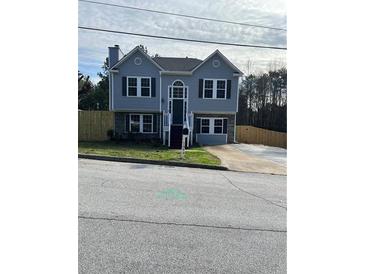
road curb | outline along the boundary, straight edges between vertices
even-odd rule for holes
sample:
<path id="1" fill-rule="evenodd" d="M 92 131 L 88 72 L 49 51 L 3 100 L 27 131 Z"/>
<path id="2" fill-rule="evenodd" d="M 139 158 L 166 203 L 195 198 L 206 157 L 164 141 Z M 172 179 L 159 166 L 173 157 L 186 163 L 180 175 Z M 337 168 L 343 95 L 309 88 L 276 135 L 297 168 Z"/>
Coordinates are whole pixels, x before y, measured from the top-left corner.
<path id="1" fill-rule="evenodd" d="M 185 163 L 166 161 L 154 160 L 140 159 L 132 158 L 118 157 L 106 156 L 87 154 L 82 154 L 78 153 L 78 158 L 84 159 L 101 160 L 105 161 L 124 162 L 135 163 L 150 164 L 159 165 L 176 166 L 180 167 L 197 168 L 205 169 L 220 170 L 230 170 L 226 167 L 222 166 L 216 166 L 200 164 Z"/>

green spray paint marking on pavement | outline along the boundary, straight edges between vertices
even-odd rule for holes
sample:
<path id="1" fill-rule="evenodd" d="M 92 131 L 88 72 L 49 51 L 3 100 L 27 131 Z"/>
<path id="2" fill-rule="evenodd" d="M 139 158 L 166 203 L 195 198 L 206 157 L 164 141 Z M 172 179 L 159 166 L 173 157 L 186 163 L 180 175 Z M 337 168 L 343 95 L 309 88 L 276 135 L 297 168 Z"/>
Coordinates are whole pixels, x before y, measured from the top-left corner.
<path id="1" fill-rule="evenodd" d="M 157 193 L 157 197 L 161 199 L 165 199 L 174 200 L 172 199 L 179 200 L 184 200 L 188 197 L 187 196 L 186 194 L 182 192 L 177 189 L 169 188 L 171 189 L 166 189 Z"/>

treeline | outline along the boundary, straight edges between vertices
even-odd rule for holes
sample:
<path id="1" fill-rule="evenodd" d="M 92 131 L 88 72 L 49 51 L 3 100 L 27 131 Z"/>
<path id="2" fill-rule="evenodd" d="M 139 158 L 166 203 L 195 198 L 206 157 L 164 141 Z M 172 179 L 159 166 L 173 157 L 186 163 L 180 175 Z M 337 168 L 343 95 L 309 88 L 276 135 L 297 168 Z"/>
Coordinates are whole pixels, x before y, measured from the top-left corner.
<path id="1" fill-rule="evenodd" d="M 287 131 L 287 72 L 286 68 L 282 68 L 266 73 L 262 73 L 257 75 L 251 74 L 247 76 L 241 81 L 239 89 L 239 110 L 237 116 L 237 124 L 242 125 L 249 125 L 276 131 L 285 132 Z"/>
<path id="2" fill-rule="evenodd" d="M 84 75 L 80 72 L 78 72 L 78 109 L 83 110 L 109 110 L 109 80 L 107 72 L 107 59 L 102 67 L 103 71 L 98 73 L 100 79 L 97 84 L 92 83 L 89 78 L 89 76 Z"/>
<path id="3" fill-rule="evenodd" d="M 89 76 L 85 75 L 79 71 L 78 74 L 78 110 L 109 110 L 109 87 L 108 66 L 107 68 L 108 61 L 107 57 L 104 62 L 102 67 L 102 71 L 98 73 L 99 81 L 95 84 L 90 80 Z M 140 48 L 148 54 L 148 50 L 146 46 L 142 45 L 139 45 Z M 155 56 L 159 56 L 156 53 Z"/>

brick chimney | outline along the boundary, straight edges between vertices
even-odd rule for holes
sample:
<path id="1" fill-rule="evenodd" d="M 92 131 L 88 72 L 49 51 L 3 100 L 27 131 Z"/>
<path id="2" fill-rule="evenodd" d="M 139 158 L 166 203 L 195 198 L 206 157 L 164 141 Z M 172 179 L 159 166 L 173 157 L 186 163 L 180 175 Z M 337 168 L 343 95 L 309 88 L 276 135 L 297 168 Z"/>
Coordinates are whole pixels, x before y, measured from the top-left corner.
<path id="1" fill-rule="evenodd" d="M 110 68 L 114 65 L 119 61 L 119 45 L 115 45 L 114 47 L 109 47 L 109 68 Z"/>

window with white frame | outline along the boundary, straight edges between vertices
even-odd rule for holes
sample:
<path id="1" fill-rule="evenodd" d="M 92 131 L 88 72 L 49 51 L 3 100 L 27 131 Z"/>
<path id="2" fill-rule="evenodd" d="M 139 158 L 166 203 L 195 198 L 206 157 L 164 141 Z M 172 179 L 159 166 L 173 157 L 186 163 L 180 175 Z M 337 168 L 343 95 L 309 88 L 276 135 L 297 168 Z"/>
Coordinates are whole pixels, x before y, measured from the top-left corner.
<path id="1" fill-rule="evenodd" d="M 184 86 L 183 82 L 182 82 L 178 80 L 174 82 L 172 88 L 172 98 L 184 98 Z M 171 99 L 171 96 L 170 97 Z"/>
<path id="2" fill-rule="evenodd" d="M 214 132 L 215 134 L 219 134 L 223 133 L 223 119 L 214 119 Z"/>
<path id="3" fill-rule="evenodd" d="M 201 119 L 201 133 L 204 133 L 209 134 L 210 130 L 210 119 Z"/>
<path id="4" fill-rule="evenodd" d="M 143 132 L 146 133 L 151 133 L 152 131 L 152 123 L 153 123 L 152 119 L 152 115 L 142 115 L 143 119 Z"/>
<path id="5" fill-rule="evenodd" d="M 224 131 L 224 119 L 227 119 L 225 118 L 201 118 L 201 134 L 225 134 Z"/>
<path id="6" fill-rule="evenodd" d="M 222 99 L 226 98 L 226 80 L 217 80 L 216 91 L 216 98 L 218 98 Z"/>
<path id="7" fill-rule="evenodd" d="M 127 83 L 128 87 L 127 88 L 128 92 L 128 96 L 133 97 L 150 97 L 151 95 L 151 78 L 149 77 L 128 77 Z"/>
<path id="8" fill-rule="evenodd" d="M 128 77 L 128 96 L 137 96 L 137 78 L 133 77 Z"/>
<path id="9" fill-rule="evenodd" d="M 227 80 L 223 79 L 204 79 L 204 94 L 203 98 L 214 99 L 224 99 L 226 98 Z"/>
<path id="10" fill-rule="evenodd" d="M 150 78 L 141 78 L 141 96 L 149 97 L 150 95 L 150 91 L 151 87 Z"/>
<path id="11" fill-rule="evenodd" d="M 151 114 L 130 114 L 130 120 L 129 131 L 133 133 L 153 133 L 153 115 Z"/>
<path id="12" fill-rule="evenodd" d="M 215 81 L 211 80 L 204 80 L 204 98 L 213 98 L 213 82 Z"/>
<path id="13" fill-rule="evenodd" d="M 135 133 L 139 133 L 140 131 L 140 115 L 130 115 L 130 132 Z"/>

